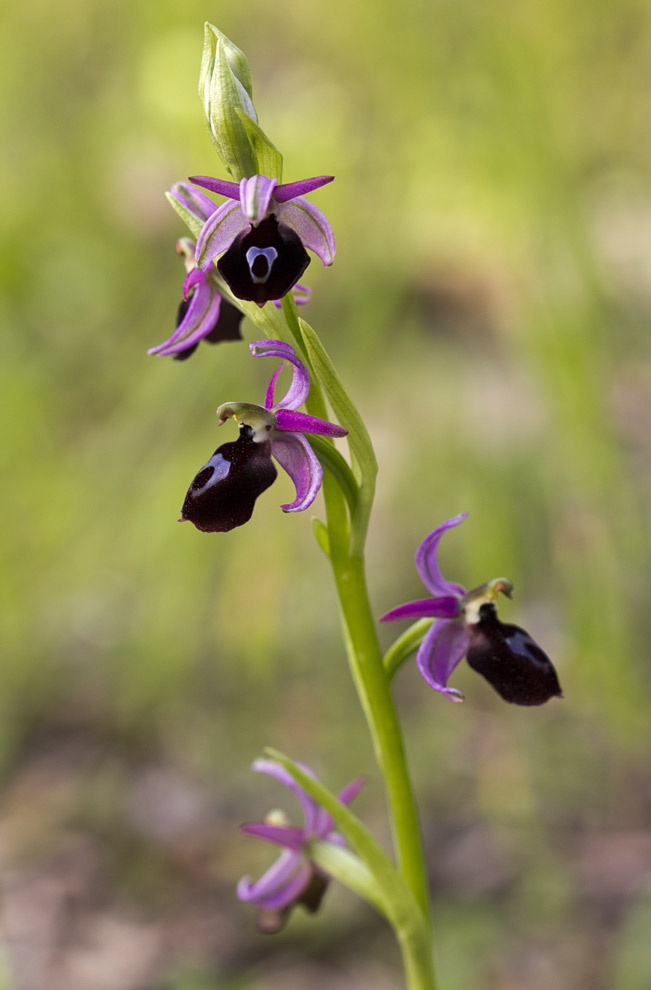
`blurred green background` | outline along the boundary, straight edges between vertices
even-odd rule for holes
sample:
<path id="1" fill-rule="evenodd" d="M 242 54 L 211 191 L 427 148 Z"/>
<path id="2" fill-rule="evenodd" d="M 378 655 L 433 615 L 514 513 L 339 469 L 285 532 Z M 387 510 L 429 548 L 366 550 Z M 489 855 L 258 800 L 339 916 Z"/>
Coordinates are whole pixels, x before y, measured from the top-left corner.
<path id="1" fill-rule="evenodd" d="M 183 275 L 173 244 L 184 231 L 162 195 L 174 180 L 198 173 L 222 175 L 195 94 L 206 18 L 248 53 L 260 123 L 285 155 L 285 181 L 332 171 L 337 182 L 312 196 L 333 222 L 339 251 L 332 270 L 309 266 L 310 313 L 370 427 L 382 472 L 368 553 L 376 612 L 423 593 L 412 562 L 419 540 L 444 518 L 468 508 L 469 520 L 443 543 L 444 574 L 469 586 L 504 573 L 516 583 L 516 599 L 501 605 L 501 618 L 526 626 L 556 662 L 566 699 L 532 710 L 508 707 L 463 664 L 453 676 L 467 703 L 453 706 L 427 689 L 411 662 L 396 680 L 431 868 L 443 990 L 648 990 L 651 875 L 649 516 L 651 432 L 651 253 L 650 6 L 642 0 L 465 0 L 275 3 L 33 1 L 4 9 L 2 205 L 3 436 L 2 623 L 0 750 L 4 799 L 0 835 L 4 946 L 17 990 L 348 990 L 399 987 L 399 958 L 380 921 L 344 891 L 332 889 L 318 919 L 295 916 L 282 936 L 265 940 L 233 892 L 239 875 L 264 869 L 274 853 L 236 832 L 240 821 L 259 818 L 286 796 L 247 768 L 267 743 L 311 764 L 334 789 L 361 771 L 369 777 L 356 809 L 384 838 L 387 834 L 382 792 L 346 668 L 326 562 L 313 542 L 309 517 L 280 513 L 291 484 L 283 477 L 258 503 L 251 524 L 226 536 L 208 536 L 176 523 L 186 487 L 218 443 L 214 410 L 222 400 L 261 398 L 269 369 L 240 346 L 203 347 L 185 364 L 145 355 L 171 333 Z"/>

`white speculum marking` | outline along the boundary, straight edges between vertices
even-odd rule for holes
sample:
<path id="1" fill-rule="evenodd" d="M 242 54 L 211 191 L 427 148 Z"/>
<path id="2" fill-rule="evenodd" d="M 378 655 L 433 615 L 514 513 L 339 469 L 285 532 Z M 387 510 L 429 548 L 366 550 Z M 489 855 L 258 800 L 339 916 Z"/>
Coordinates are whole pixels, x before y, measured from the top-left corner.
<path id="1" fill-rule="evenodd" d="M 213 485 L 222 480 L 228 475 L 231 466 L 230 462 L 225 460 L 221 454 L 215 453 L 204 467 L 213 467 L 213 473 L 200 488 L 194 491 L 201 491 L 206 488 Z"/>
<path id="2" fill-rule="evenodd" d="M 275 247 L 261 248 L 253 246 L 246 251 L 246 258 L 250 271 L 252 279 L 255 283 L 263 283 L 267 281 L 271 272 L 272 265 L 279 255 Z M 264 274 L 260 275 L 254 272 L 254 264 L 259 257 L 264 258 L 266 263 Z"/>

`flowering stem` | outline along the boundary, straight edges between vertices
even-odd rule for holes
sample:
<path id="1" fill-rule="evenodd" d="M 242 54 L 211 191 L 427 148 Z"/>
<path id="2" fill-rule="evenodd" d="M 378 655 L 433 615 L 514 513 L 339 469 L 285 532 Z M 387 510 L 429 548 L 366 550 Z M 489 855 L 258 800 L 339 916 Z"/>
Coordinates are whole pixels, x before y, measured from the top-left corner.
<path id="1" fill-rule="evenodd" d="M 416 804 L 409 774 L 401 728 L 390 690 L 390 677 L 385 669 L 367 589 L 364 560 L 364 547 L 373 493 L 372 483 L 363 487 L 364 512 L 354 514 L 350 525 L 342 491 L 334 477 L 327 470 L 324 476 L 323 491 L 326 510 L 330 558 L 339 600 L 344 638 L 354 683 L 368 724 L 377 761 L 385 781 L 398 864 L 415 897 L 420 910 L 418 919 L 408 919 L 397 931 L 405 965 L 409 990 L 436 990 L 433 958 L 428 884 Z M 322 418 L 327 418 L 327 407 L 316 375 L 311 368 L 311 387 L 306 406 L 309 413 Z M 283 309 L 293 340 L 300 339 L 301 332 L 294 301 L 285 296 Z"/>

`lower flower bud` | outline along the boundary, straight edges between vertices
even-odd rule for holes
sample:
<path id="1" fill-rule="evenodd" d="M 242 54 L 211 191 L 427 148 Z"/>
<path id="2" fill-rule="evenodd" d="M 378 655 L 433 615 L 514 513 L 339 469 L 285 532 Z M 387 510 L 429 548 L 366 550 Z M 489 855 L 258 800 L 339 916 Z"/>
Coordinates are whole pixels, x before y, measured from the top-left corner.
<path id="1" fill-rule="evenodd" d="M 257 497 L 273 483 L 278 474 L 271 458 L 271 444 L 267 441 L 259 443 L 253 440 L 253 432 L 249 426 L 241 426 L 238 440 L 221 445 L 195 477 L 185 497 L 180 521 L 189 520 L 202 532 L 226 532 L 247 522 L 251 517 Z"/>
<path id="2" fill-rule="evenodd" d="M 468 664 L 484 677 L 505 701 L 520 705 L 531 706 L 543 704 L 553 696 L 563 696 L 556 672 L 548 657 L 525 630 L 517 626 L 503 623 L 498 619 L 495 606 L 491 603 L 486 603 L 479 608 L 479 621 L 467 625 L 470 641 L 466 655 Z"/>

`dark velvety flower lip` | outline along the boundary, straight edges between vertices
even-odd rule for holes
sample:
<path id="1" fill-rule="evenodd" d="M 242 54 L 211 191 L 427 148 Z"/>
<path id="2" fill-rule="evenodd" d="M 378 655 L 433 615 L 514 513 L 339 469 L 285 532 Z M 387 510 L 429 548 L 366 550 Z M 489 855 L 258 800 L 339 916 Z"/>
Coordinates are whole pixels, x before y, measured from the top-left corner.
<path id="1" fill-rule="evenodd" d="M 255 302 L 259 307 L 272 300 L 279 299 L 287 293 L 298 280 L 309 264 L 310 259 L 298 235 L 288 227 L 280 223 L 272 216 L 268 216 L 255 227 L 251 225 L 248 230 L 238 235 L 217 264 L 218 271 L 238 298 Z"/>
<path id="2" fill-rule="evenodd" d="M 195 477 L 185 497 L 180 521 L 189 520 L 202 532 L 226 532 L 247 522 L 251 517 L 257 497 L 275 481 L 277 472 L 271 458 L 271 443 L 255 443 L 250 428 L 245 426 L 236 441 L 224 444 L 217 449 L 211 458 Z"/>
<path id="3" fill-rule="evenodd" d="M 506 702 L 526 706 L 541 705 L 553 697 L 563 697 L 556 672 L 549 658 L 525 630 L 517 626 L 500 622 L 493 604 L 481 605 L 479 622 L 468 625 L 469 644 L 466 656 L 470 666 L 484 677 Z"/>

